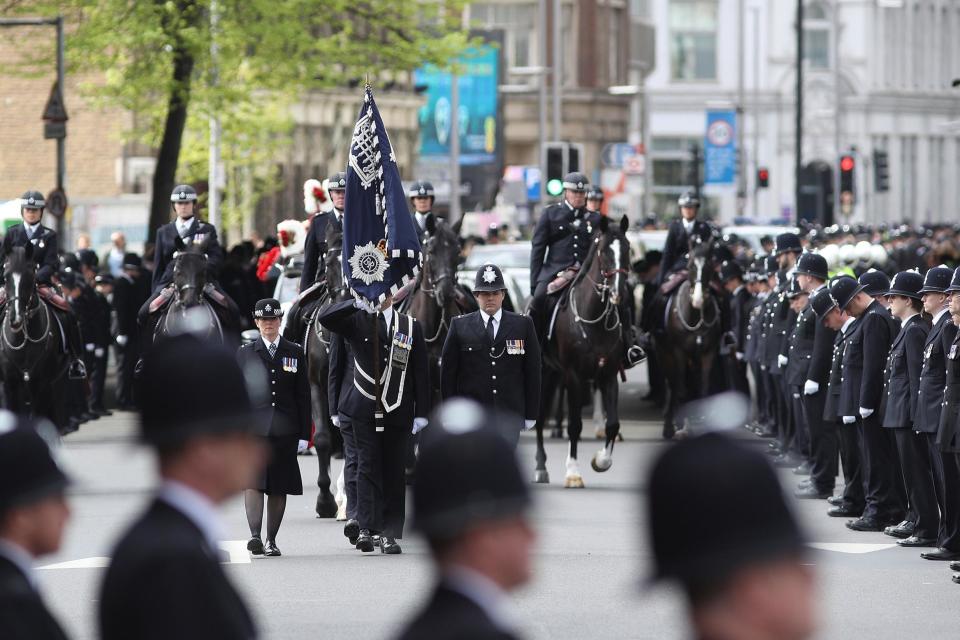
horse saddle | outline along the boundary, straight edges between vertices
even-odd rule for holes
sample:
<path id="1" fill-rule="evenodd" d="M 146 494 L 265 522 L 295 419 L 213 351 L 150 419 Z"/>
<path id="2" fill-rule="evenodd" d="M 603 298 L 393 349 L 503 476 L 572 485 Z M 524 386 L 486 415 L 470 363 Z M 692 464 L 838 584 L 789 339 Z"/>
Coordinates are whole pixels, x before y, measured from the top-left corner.
<path id="1" fill-rule="evenodd" d="M 557 277 L 548 284 L 547 291 L 548 295 L 552 295 L 565 289 L 576 276 L 579 270 L 579 267 L 569 267 L 557 274 Z"/>
<path id="2" fill-rule="evenodd" d="M 40 298 L 55 308 L 65 311 L 71 311 L 70 303 L 52 287 L 40 285 L 37 289 L 38 294 Z M 5 300 L 5 291 L 4 293 L 4 302 Z"/>
<path id="3" fill-rule="evenodd" d="M 174 294 L 174 288 L 172 284 L 163 288 L 155 299 L 151 303 L 149 307 L 149 313 L 152 314 L 157 313 L 168 305 Z"/>
<path id="4" fill-rule="evenodd" d="M 322 280 L 316 282 L 310 286 L 299 293 L 296 302 L 300 303 L 309 295 L 318 288 L 324 285 L 325 282 Z"/>
<path id="5" fill-rule="evenodd" d="M 659 292 L 665 299 L 678 288 L 688 277 L 688 271 L 684 269 L 670 274 L 668 275 L 666 280 L 661 285 Z"/>

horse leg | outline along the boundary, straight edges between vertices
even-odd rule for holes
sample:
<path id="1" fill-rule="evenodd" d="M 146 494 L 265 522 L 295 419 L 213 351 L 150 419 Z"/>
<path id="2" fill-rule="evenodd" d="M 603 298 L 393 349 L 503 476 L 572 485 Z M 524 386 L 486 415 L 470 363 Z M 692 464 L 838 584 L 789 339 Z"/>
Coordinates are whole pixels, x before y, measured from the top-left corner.
<path id="1" fill-rule="evenodd" d="M 553 399 L 555 412 L 554 417 L 554 425 L 551 431 L 551 437 L 555 439 L 562 439 L 564 436 L 563 432 L 564 414 L 564 402 L 565 398 L 563 386 L 558 386 L 554 394 L 551 394 Z"/>
<path id="2" fill-rule="evenodd" d="M 326 385 L 320 385 L 311 379 L 311 397 L 312 411 L 315 431 L 313 439 L 313 443 L 317 453 L 318 467 L 317 485 L 319 489 L 315 510 L 319 518 L 333 518 L 337 515 L 338 506 L 330 488 L 331 481 L 329 472 L 331 455 L 331 429 L 326 389 Z M 318 372 L 318 380 L 326 380 L 326 367 L 322 367 Z"/>
<path id="3" fill-rule="evenodd" d="M 544 444 L 544 432 L 545 423 L 551 407 L 552 400 L 555 394 L 548 393 L 541 393 L 539 415 L 535 426 L 536 430 L 536 453 L 535 457 L 536 465 L 533 479 L 533 483 L 549 483 L 549 474 L 546 467 L 546 456 Z M 555 384 L 557 376 L 549 369 L 544 369 L 542 379 L 543 389 L 549 389 Z"/>
<path id="4" fill-rule="evenodd" d="M 604 439 L 604 431 L 603 426 L 604 422 L 605 406 L 603 402 L 603 392 L 600 385 L 591 386 L 591 391 L 593 395 L 593 406 L 592 419 L 594 427 L 596 439 Z"/>
<path id="5" fill-rule="evenodd" d="M 566 390 L 567 394 L 568 425 L 569 441 L 569 451 L 566 464 L 565 488 L 583 488 L 584 484 L 577 460 L 577 450 L 582 431 L 582 395 L 583 391 L 579 380 L 572 376 L 567 378 Z"/>
<path id="6" fill-rule="evenodd" d="M 612 454 L 615 442 L 620 431 L 620 425 L 618 411 L 618 395 L 619 389 L 616 372 L 603 381 L 600 387 L 604 410 L 606 415 L 605 428 L 605 440 L 604 445 L 592 458 L 591 465 L 595 472 L 606 472 L 612 465 Z"/>

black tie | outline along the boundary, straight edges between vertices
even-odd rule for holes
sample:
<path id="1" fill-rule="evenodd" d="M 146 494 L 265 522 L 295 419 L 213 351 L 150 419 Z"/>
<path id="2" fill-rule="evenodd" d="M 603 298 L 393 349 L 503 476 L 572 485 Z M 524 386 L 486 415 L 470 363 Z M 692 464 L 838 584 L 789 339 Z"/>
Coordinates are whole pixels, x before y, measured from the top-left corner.
<path id="1" fill-rule="evenodd" d="M 491 344 L 495 341 L 494 321 L 493 317 L 489 317 L 487 321 L 486 330 L 487 335 Z"/>
<path id="2" fill-rule="evenodd" d="M 277 347 L 276 343 L 271 343 L 268 348 L 271 359 L 275 357 L 275 355 Z"/>

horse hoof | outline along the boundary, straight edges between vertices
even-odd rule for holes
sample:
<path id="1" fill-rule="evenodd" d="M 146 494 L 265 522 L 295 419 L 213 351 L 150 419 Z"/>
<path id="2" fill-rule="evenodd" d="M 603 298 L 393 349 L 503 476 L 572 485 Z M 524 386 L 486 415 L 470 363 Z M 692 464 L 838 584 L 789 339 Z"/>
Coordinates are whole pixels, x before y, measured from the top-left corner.
<path id="1" fill-rule="evenodd" d="M 595 431 L 595 438 L 599 440 L 603 440 L 606 437 L 604 429 L 597 428 Z"/>
<path id="2" fill-rule="evenodd" d="M 584 488 L 584 483 L 582 478 L 579 474 L 565 477 L 564 488 Z"/>
<path id="3" fill-rule="evenodd" d="M 591 460 L 591 466 L 594 471 L 602 473 L 608 471 L 612 465 L 612 457 L 606 454 L 604 449 L 596 453 L 595 453 Z"/>
<path id="4" fill-rule="evenodd" d="M 547 469 L 539 469 L 534 471 L 533 481 L 534 483 L 543 484 L 549 484 L 549 475 Z"/>
<path id="5" fill-rule="evenodd" d="M 315 509 L 318 518 L 335 518 L 338 512 L 338 507 L 332 494 L 328 492 L 321 492 L 318 496 Z"/>

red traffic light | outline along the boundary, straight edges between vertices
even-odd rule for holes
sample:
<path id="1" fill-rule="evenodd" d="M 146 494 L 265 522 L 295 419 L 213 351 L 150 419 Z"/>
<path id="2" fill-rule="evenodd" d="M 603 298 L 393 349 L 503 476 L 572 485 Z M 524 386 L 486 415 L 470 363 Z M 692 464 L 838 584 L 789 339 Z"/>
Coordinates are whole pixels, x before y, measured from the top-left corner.
<path id="1" fill-rule="evenodd" d="M 840 163 L 840 167 L 842 171 L 848 172 L 854 170 L 855 162 L 854 157 L 847 155 L 841 157 Z"/>
<path id="2" fill-rule="evenodd" d="M 769 171 L 766 169 L 760 169 L 758 172 L 758 176 L 761 181 L 767 181 L 769 178 Z"/>

